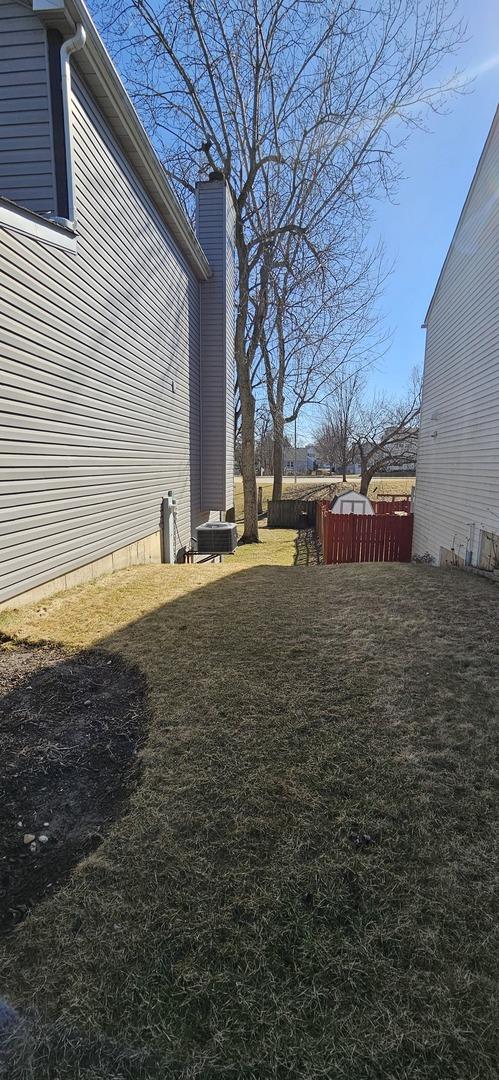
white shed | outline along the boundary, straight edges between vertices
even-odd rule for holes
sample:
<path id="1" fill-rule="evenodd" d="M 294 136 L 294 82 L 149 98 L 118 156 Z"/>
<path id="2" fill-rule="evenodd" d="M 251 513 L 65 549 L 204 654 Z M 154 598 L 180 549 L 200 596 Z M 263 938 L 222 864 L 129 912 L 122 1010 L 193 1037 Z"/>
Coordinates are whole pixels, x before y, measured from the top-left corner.
<path id="1" fill-rule="evenodd" d="M 332 512 L 338 514 L 346 514 L 373 515 L 374 512 L 370 500 L 365 496 L 353 490 L 343 492 L 336 496 L 331 505 Z"/>

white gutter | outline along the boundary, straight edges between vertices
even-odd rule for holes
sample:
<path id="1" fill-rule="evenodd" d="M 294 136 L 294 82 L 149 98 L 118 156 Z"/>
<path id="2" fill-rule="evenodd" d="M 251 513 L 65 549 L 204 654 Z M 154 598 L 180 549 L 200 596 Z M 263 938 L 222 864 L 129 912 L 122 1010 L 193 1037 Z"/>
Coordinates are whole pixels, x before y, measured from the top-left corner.
<path id="1" fill-rule="evenodd" d="M 67 187 L 68 201 L 68 220 L 63 223 L 73 227 L 76 215 L 75 206 L 73 137 L 72 132 L 72 103 L 70 54 L 82 49 L 86 41 L 86 32 L 82 24 L 78 24 L 74 36 L 64 41 L 60 51 L 61 77 L 64 117 L 64 133 L 66 152 Z"/>

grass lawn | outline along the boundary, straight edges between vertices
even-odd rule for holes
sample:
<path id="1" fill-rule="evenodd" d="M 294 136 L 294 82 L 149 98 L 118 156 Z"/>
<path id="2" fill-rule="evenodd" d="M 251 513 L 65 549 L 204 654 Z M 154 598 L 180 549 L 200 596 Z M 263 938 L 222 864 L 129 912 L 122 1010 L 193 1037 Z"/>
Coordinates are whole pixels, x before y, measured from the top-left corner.
<path id="1" fill-rule="evenodd" d="M 64 888 L 42 903 L 0 947 L 0 986 L 12 1002 L 36 1009 L 51 1027 L 41 1026 L 34 1062 L 9 1073 L 9 1080 L 120 1080 L 125 1077 L 167 1080 L 497 1080 L 498 750 L 499 649 L 497 588 L 474 576 L 410 565 L 299 567 L 271 563 L 292 558 L 283 535 L 267 535 L 267 545 L 241 551 L 221 567 L 146 567 L 123 572 L 0 619 L 0 630 L 26 639 L 54 641 L 79 649 L 96 644 L 139 666 L 147 678 L 151 714 L 142 775 L 129 807 L 100 848 L 76 868 Z"/>
<path id="2" fill-rule="evenodd" d="M 298 483 L 294 485 L 294 478 L 283 477 L 283 493 L 284 497 L 309 498 L 320 496 L 322 486 L 327 498 L 327 490 L 332 483 L 337 484 L 339 488 L 345 487 L 358 489 L 360 485 L 359 476 L 348 477 L 347 485 L 343 485 L 340 478 L 330 478 L 326 476 L 319 478 L 298 477 Z M 379 498 L 380 494 L 410 494 L 416 478 L 375 477 L 371 483 L 369 490 L 370 497 L 374 499 Z M 243 519 L 244 507 L 242 481 L 242 477 L 235 477 L 234 484 L 234 501 L 236 513 L 236 520 L 240 523 Z M 263 506 L 265 511 L 272 492 L 272 483 L 269 479 L 264 477 L 261 481 L 257 477 L 257 485 L 262 487 Z"/>
<path id="3" fill-rule="evenodd" d="M 243 493 L 242 478 L 236 477 L 234 480 L 234 503 L 237 522 L 242 522 L 244 517 L 244 500 Z M 272 494 L 272 482 L 259 483 L 257 478 L 257 485 L 262 488 L 262 504 L 265 511 Z"/>

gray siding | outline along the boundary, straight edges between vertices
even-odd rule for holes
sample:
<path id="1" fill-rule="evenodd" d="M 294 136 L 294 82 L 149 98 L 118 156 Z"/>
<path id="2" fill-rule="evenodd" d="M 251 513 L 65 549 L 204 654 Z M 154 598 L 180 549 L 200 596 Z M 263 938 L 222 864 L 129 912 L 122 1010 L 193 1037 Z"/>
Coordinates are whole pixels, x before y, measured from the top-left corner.
<path id="1" fill-rule="evenodd" d="M 227 186 L 224 181 L 208 181 L 198 184 L 198 213 L 197 228 L 199 239 L 213 269 L 213 277 L 201 286 L 201 391 L 202 413 L 201 494 L 203 506 L 216 510 L 224 511 L 233 505 L 234 401 L 234 259 L 233 254 L 234 214 Z"/>
<path id="2" fill-rule="evenodd" d="M 452 549 L 464 559 L 468 547 L 476 563 L 481 528 L 499 534 L 499 201 L 497 191 L 497 178 L 499 174 L 499 121 L 496 117 L 442 272 L 428 316 L 421 422 L 418 448 L 414 540 L 414 554 L 429 552 L 438 562 L 441 548 Z"/>
<path id="3" fill-rule="evenodd" d="M 225 496 L 226 508 L 232 507 L 234 502 L 234 452 L 235 434 L 234 430 L 235 414 L 234 390 L 235 384 L 235 358 L 234 353 L 235 331 L 235 248 L 234 244 L 235 228 L 235 209 L 230 195 L 227 196 L 226 239 L 226 344 L 225 348 L 226 382 L 226 421 L 225 425 L 226 439 L 225 483 L 226 487 Z"/>
<path id="4" fill-rule="evenodd" d="M 172 487 L 177 498 L 180 542 L 186 544 L 200 518 L 199 477 L 199 284 L 126 161 L 80 79 L 74 78 L 74 142 L 78 231 L 77 255 L 56 250 L 0 230 L 2 414 L 0 504 L 0 600 L 6 599 L 148 535 L 159 528 L 161 497 Z"/>
<path id="5" fill-rule="evenodd" d="M 0 0 L 0 194 L 36 212 L 56 212 L 49 95 L 46 35 L 44 27 L 28 5 L 10 0 Z"/>

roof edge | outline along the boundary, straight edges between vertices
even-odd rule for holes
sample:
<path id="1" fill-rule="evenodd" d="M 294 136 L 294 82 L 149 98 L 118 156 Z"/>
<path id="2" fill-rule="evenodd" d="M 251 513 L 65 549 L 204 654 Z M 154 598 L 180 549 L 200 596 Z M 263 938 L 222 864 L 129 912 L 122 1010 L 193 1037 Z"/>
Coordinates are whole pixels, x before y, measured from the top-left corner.
<path id="1" fill-rule="evenodd" d="M 447 264 L 454 246 L 460 226 L 466 211 L 490 143 L 496 127 L 499 122 L 499 104 L 497 107 L 482 150 L 464 203 L 449 246 L 432 296 L 422 325 L 422 329 L 427 329 L 428 320 L 439 290 Z"/>
<path id="2" fill-rule="evenodd" d="M 64 34 L 73 33 L 76 24 L 81 22 L 86 32 L 86 43 L 75 60 L 95 97 L 98 105 L 168 227 L 189 264 L 200 281 L 211 277 L 210 265 L 191 224 L 169 182 L 164 168 L 160 162 L 122 80 L 103 42 L 83 0 L 32 0 L 33 10 L 45 25 L 57 28 Z"/>

